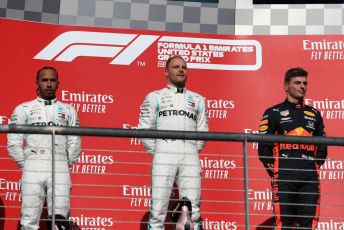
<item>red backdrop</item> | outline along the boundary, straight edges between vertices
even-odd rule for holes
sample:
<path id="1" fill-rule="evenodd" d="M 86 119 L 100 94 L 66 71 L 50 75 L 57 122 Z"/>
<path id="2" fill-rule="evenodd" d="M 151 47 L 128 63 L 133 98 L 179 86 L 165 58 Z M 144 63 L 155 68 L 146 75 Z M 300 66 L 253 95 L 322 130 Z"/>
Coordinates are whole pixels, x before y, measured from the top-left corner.
<path id="1" fill-rule="evenodd" d="M 61 101 L 73 104 L 78 111 L 82 126 L 135 129 L 138 123 L 139 107 L 147 93 L 166 86 L 163 64 L 169 55 L 183 55 L 188 62 L 189 70 L 188 88 L 205 96 L 207 100 L 210 131 L 249 133 L 256 133 L 261 115 L 266 108 L 283 100 L 285 96 L 282 85 L 284 73 L 288 68 L 300 66 L 309 71 L 309 86 L 306 102 L 322 111 L 328 136 L 342 136 L 344 101 L 342 91 L 343 36 L 235 36 L 98 28 L 64 26 L 0 19 L 1 36 L 0 40 L 1 60 L 0 123 L 7 124 L 16 104 L 35 98 L 35 73 L 41 66 L 55 66 L 58 70 L 61 84 L 57 95 Z M 136 138 L 103 138 L 83 137 L 82 154 L 78 162 L 72 169 L 73 190 L 71 218 L 80 229 L 139 229 L 148 218 L 150 191 L 150 168 L 151 158 Z M 208 142 L 201 156 L 203 175 L 202 211 L 203 229 L 241 229 L 244 223 L 242 143 Z M 340 214 L 344 211 L 343 200 L 338 194 L 342 189 L 344 159 L 341 148 L 330 147 L 329 157 L 321 172 L 322 192 L 320 229 L 330 229 L 344 224 Z M 1 159 L 0 184 L 2 208 L 1 213 L 6 220 L 2 223 L 5 229 L 14 229 L 17 225 L 20 211 L 19 191 L 20 173 L 12 160 L 8 158 L 5 135 L 0 135 L 0 155 Z M 251 225 L 257 226 L 268 222 L 272 216 L 269 178 L 257 158 L 257 143 L 249 143 L 249 160 Z"/>

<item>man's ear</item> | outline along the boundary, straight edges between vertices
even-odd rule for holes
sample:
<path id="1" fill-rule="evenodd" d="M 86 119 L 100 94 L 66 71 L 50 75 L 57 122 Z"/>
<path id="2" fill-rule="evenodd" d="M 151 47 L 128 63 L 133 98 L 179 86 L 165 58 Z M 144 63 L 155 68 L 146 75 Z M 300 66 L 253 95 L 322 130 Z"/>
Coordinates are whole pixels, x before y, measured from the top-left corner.
<path id="1" fill-rule="evenodd" d="M 39 95 L 39 89 L 38 82 L 36 79 L 35 83 L 36 87 L 36 93 L 38 97 Z"/>
<path id="2" fill-rule="evenodd" d="M 284 82 L 283 87 L 286 92 L 288 89 L 288 83 Z"/>

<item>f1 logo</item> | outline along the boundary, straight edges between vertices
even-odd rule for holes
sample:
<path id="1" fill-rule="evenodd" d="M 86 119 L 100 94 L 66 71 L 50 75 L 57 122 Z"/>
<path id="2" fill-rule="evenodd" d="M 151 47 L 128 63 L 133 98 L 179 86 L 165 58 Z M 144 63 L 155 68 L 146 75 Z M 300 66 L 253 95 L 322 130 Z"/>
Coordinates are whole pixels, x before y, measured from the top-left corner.
<path id="1" fill-rule="evenodd" d="M 79 31 L 69 31 L 71 32 L 66 32 L 60 35 L 56 38 L 34 57 L 34 59 L 49 60 L 71 62 L 79 56 L 98 57 L 103 57 L 114 58 L 109 64 L 129 65 L 153 43 L 159 38 L 159 36 L 153 35 L 124 34 L 118 33 L 93 32 Z"/>
<path id="2" fill-rule="evenodd" d="M 224 58 L 219 62 L 212 62 L 209 56 L 209 63 L 202 63 L 202 61 L 192 60 L 188 61 L 188 68 L 201 69 L 224 70 L 237 70 L 254 71 L 259 69 L 262 65 L 262 47 L 259 41 L 253 40 L 245 40 L 219 39 L 192 37 L 182 37 L 170 36 L 148 35 L 115 33 L 82 31 L 70 31 L 61 34 L 50 43 L 33 58 L 35 59 L 61 61 L 66 62 L 71 62 L 76 58 L 80 56 L 95 57 L 103 57 L 112 58 L 110 64 L 119 65 L 129 65 L 156 41 L 169 45 L 182 44 L 187 44 L 203 46 L 220 47 L 230 48 L 231 47 L 251 47 L 252 52 L 248 53 L 248 55 L 254 54 L 255 63 L 246 62 L 238 64 L 232 61 L 235 57 L 229 58 Z M 230 52 L 232 56 L 235 55 L 235 52 Z"/>

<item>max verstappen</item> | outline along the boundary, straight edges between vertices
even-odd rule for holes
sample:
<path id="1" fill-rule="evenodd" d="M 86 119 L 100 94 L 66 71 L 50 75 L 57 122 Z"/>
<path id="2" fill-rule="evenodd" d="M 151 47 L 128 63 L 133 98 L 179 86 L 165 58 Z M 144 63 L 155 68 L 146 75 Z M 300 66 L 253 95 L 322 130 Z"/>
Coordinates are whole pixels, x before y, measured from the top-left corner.
<path id="1" fill-rule="evenodd" d="M 152 171 L 152 180 L 151 184 L 152 192 L 151 208 L 148 229 L 152 229 L 156 230 L 165 229 L 165 220 L 172 187 L 176 177 L 179 191 L 179 198 L 186 197 L 191 201 L 192 211 L 192 220 L 194 229 L 200 229 L 201 167 L 199 159 L 199 153 L 204 146 L 205 141 L 161 139 L 143 139 L 142 142 L 146 150 L 153 156 Z M 138 128 L 143 129 L 171 130 L 192 131 L 208 131 L 208 122 L 205 98 L 200 95 L 185 88 L 185 84 L 187 79 L 187 65 L 183 58 L 179 56 L 174 56 L 166 61 L 165 75 L 168 81 L 168 86 L 160 90 L 154 91 L 148 94 L 140 108 L 140 116 Z"/>
<path id="2" fill-rule="evenodd" d="M 323 145 L 280 143 L 271 144 L 269 143 L 259 143 L 258 147 L 259 157 L 272 179 L 273 200 L 276 229 L 295 229 L 295 222 L 299 229 L 316 229 L 318 224 L 320 209 L 320 187 L 318 173 L 327 156 L 327 147 Z M 266 110 L 260 122 L 259 130 L 261 134 L 270 134 L 300 136 L 325 136 L 323 120 L 319 111 L 309 106 L 305 105 L 303 100 L 307 90 L 307 80 L 308 72 L 300 68 L 293 68 L 286 71 L 284 82 L 284 90 L 286 91 L 287 97 L 285 101 Z"/>
<path id="3" fill-rule="evenodd" d="M 52 214 L 52 135 L 22 134 L 8 134 L 8 151 L 10 156 L 15 160 L 22 172 L 21 185 L 21 201 L 22 201 L 20 225 L 22 230 L 34 230 L 39 229 L 39 221 L 46 196 L 47 198 L 49 220 Z M 59 84 L 57 70 L 52 67 L 44 67 L 37 72 L 36 81 L 38 97 L 34 100 L 20 104 L 15 109 L 11 118 L 11 125 L 67 126 L 79 126 L 79 121 L 76 110 L 70 105 L 57 101 L 55 94 Z M 81 143 L 80 137 L 76 136 L 67 136 L 57 135 L 55 141 L 55 158 L 56 162 L 55 167 L 55 212 L 56 224 L 55 228 L 59 229 L 69 229 L 70 225 L 68 220 L 70 211 L 70 196 L 71 182 L 69 168 L 78 158 L 80 153 Z M 22 146 L 25 140 L 25 147 Z"/>

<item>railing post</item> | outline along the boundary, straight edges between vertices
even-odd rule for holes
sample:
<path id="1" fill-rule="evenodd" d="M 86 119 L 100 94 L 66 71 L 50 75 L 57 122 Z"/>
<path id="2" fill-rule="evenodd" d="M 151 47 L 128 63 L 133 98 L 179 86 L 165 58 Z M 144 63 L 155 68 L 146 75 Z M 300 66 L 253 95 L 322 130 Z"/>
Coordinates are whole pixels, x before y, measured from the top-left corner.
<path id="1" fill-rule="evenodd" d="M 51 209 L 52 207 L 51 220 L 51 229 L 55 229 L 55 140 L 56 136 L 55 134 L 55 130 L 52 130 L 52 204 Z"/>
<path id="2" fill-rule="evenodd" d="M 243 142 L 243 151 L 244 149 L 243 156 L 243 161 L 244 179 L 244 186 L 245 212 L 245 229 L 248 230 L 249 230 L 250 224 L 249 208 L 248 190 L 249 186 L 248 179 L 248 162 L 247 139 L 245 138 Z"/>

